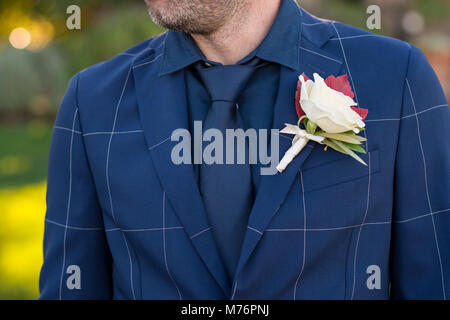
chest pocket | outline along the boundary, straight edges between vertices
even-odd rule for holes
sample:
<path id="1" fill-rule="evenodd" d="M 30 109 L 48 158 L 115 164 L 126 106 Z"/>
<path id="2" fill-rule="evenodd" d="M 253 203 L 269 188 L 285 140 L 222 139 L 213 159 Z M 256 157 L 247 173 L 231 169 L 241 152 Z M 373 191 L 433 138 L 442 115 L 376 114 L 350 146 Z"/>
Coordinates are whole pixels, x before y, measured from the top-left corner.
<path id="1" fill-rule="evenodd" d="M 332 187 L 340 184 L 349 183 L 354 180 L 362 180 L 369 176 L 369 169 L 372 175 L 380 170 L 379 157 L 379 151 L 376 149 L 370 151 L 366 154 L 357 154 L 367 163 L 367 167 L 349 156 L 343 155 L 343 159 L 336 160 L 320 165 L 311 167 L 303 170 L 304 189 L 306 193 L 329 187 Z M 367 190 L 360 190 L 364 192 Z"/>
<path id="2" fill-rule="evenodd" d="M 365 214 L 367 207 L 369 184 L 375 183 L 370 178 L 380 170 L 379 150 L 375 149 L 370 151 L 366 154 L 360 154 L 362 159 L 369 165 L 365 166 L 349 156 L 341 154 L 337 155 L 332 161 L 320 165 L 307 168 L 302 172 L 305 195 L 306 208 L 308 217 L 308 227 L 313 229 L 346 227 L 360 224 Z M 376 201 L 372 196 L 371 203 Z"/>

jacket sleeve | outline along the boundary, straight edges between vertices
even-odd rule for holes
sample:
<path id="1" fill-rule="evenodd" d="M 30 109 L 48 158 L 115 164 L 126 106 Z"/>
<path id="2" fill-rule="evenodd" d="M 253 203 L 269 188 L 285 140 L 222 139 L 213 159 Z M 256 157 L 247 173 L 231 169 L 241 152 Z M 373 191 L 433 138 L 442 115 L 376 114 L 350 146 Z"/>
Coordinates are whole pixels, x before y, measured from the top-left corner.
<path id="1" fill-rule="evenodd" d="M 106 240 L 101 212 L 87 158 L 84 144 L 77 101 L 78 76 L 74 76 L 70 83 L 59 110 L 53 132 L 49 158 L 47 189 L 47 209 L 45 222 L 44 245 L 44 262 L 41 270 L 39 283 L 40 291 L 40 299 L 108 299 L 112 297 L 111 272 L 111 258 Z"/>
<path id="2" fill-rule="evenodd" d="M 450 111 L 444 94 L 436 75 L 421 51 L 411 45 L 408 69 L 404 85 L 402 115 L 400 121 L 395 173 L 395 200 L 393 216 L 391 251 L 391 297 L 395 299 L 445 299 L 450 297 Z"/>

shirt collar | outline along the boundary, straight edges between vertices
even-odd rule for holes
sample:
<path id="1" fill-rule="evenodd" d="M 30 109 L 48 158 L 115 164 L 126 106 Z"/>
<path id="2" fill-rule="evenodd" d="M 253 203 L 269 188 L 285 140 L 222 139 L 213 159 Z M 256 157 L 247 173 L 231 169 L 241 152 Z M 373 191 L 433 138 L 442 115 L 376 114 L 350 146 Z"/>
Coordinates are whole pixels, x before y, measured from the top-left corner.
<path id="1" fill-rule="evenodd" d="M 300 9 L 293 0 L 281 0 L 281 5 L 276 18 L 268 33 L 259 46 L 246 57 L 238 63 L 242 63 L 255 56 L 267 61 L 273 62 L 294 69 L 298 69 L 299 63 L 300 40 L 301 30 L 301 16 Z M 160 75 L 163 75 L 178 71 L 198 61 L 202 60 L 207 61 L 205 57 L 190 35 L 183 33 L 170 30 L 167 33 L 164 46 L 163 59 Z"/>

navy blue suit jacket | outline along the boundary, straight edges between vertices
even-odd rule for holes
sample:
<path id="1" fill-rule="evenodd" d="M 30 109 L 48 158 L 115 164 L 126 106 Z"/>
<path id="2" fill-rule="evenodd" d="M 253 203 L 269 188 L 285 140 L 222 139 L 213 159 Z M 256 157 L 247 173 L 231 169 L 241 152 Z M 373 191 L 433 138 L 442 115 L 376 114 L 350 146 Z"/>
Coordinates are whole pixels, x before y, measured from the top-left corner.
<path id="1" fill-rule="evenodd" d="M 172 148 L 177 142 L 170 139 L 173 130 L 189 127 L 183 69 L 167 75 L 161 72 L 165 62 L 162 58 L 166 33 L 148 40 L 107 61 L 80 72 L 71 81 L 56 120 L 50 155 L 43 265 L 40 278 L 41 299 L 359 299 L 418 298 L 441 299 L 450 297 L 450 112 L 439 82 L 421 51 L 406 43 L 338 23 L 320 20 L 295 6 L 301 31 L 297 43 L 300 48 L 298 70 L 281 66 L 280 85 L 274 109 L 273 128 L 283 129 L 285 123 L 297 123 L 294 98 L 298 76 L 303 72 L 311 77 L 315 71 L 323 77 L 347 73 L 360 106 L 370 110 L 366 122 L 367 154 L 362 157 L 369 166 L 364 166 L 351 158 L 311 141 L 282 174 L 263 176 L 250 216 L 235 278 L 229 283 L 215 244 L 191 165 L 174 165 L 170 157 Z M 280 157 L 290 147 L 291 139 L 283 136 L 280 140 Z"/>

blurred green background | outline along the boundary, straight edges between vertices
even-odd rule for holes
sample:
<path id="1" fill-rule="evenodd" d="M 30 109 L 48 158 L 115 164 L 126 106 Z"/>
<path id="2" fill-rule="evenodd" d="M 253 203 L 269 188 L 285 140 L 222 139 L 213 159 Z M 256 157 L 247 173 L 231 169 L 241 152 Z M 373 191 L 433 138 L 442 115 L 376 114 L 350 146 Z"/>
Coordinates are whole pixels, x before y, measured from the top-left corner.
<path id="1" fill-rule="evenodd" d="M 109 58 L 139 42 L 164 31 L 151 22 L 143 1 L 95 0 L 1 0 L 0 5 L 0 299 L 34 299 L 38 297 L 38 277 L 42 259 L 42 243 L 45 209 L 45 186 L 48 151 L 54 118 L 69 79 L 77 72 L 93 64 Z M 315 15 L 366 28 L 366 7 L 371 4 L 377 4 L 381 7 L 382 19 L 382 29 L 376 32 L 413 42 L 425 52 L 438 74 L 449 98 L 450 89 L 450 0 L 304 0 L 299 3 Z M 81 30 L 68 30 L 66 26 L 67 6 L 77 4 L 81 9 Z"/>

